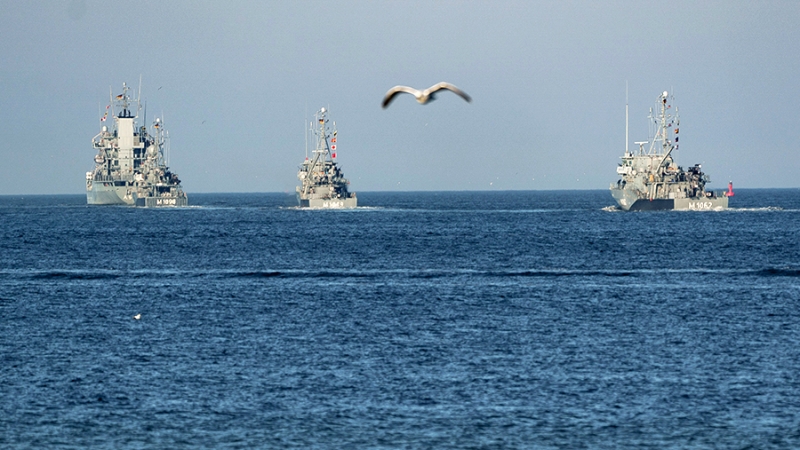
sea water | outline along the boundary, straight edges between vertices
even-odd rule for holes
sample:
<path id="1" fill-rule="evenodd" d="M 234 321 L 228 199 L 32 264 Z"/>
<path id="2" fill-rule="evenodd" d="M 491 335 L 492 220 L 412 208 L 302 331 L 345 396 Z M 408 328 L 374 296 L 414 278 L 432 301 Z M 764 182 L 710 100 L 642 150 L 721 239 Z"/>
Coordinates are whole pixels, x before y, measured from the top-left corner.
<path id="1" fill-rule="evenodd" d="M 45 448 L 743 448 L 798 448 L 800 437 L 800 190 L 740 190 L 724 212 L 618 212 L 608 191 L 359 193 L 359 209 L 338 211 L 297 209 L 289 194 L 189 194 L 191 207 L 170 209 L 86 206 L 84 196 L 0 196 L 0 447 Z"/>

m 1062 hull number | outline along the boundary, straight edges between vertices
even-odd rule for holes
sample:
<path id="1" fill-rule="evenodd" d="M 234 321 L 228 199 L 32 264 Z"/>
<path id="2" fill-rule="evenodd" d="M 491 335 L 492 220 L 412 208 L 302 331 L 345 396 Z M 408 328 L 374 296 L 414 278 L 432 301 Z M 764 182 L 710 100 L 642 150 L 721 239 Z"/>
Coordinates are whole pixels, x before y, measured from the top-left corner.
<path id="1" fill-rule="evenodd" d="M 689 201 L 688 206 L 690 210 L 705 210 L 712 209 L 713 207 L 713 203 L 709 201 L 698 201 L 696 202 L 690 202 Z"/>

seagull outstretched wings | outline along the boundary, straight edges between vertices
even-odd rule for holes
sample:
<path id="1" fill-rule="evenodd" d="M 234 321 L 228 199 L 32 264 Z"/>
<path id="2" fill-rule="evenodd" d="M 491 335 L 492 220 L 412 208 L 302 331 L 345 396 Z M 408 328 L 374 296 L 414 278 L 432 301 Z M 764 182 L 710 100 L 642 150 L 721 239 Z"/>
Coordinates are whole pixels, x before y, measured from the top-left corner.
<path id="1" fill-rule="evenodd" d="M 406 86 L 399 85 L 392 88 L 386 93 L 382 105 L 385 109 L 397 94 L 404 93 L 408 93 L 414 95 L 417 101 L 421 104 L 425 104 L 430 101 L 435 100 L 435 94 L 442 89 L 450 90 L 460 96 L 469 103 L 471 101 L 471 97 L 455 86 L 446 82 L 441 82 L 422 91 Z"/>

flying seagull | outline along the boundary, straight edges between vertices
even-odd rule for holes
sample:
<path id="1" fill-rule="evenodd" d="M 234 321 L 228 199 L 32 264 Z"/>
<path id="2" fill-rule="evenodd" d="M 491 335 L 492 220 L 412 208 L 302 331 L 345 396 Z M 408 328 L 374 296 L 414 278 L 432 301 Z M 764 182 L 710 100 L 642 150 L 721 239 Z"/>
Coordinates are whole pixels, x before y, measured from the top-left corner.
<path id="1" fill-rule="evenodd" d="M 468 102 L 472 101 L 471 100 L 470 96 L 452 84 L 445 82 L 440 82 L 423 91 L 418 90 L 410 87 L 398 85 L 390 89 L 385 96 L 382 105 L 385 109 L 398 93 L 408 93 L 414 95 L 420 104 L 426 104 L 428 101 L 435 100 L 435 94 L 440 90 L 445 89 L 454 92 Z"/>

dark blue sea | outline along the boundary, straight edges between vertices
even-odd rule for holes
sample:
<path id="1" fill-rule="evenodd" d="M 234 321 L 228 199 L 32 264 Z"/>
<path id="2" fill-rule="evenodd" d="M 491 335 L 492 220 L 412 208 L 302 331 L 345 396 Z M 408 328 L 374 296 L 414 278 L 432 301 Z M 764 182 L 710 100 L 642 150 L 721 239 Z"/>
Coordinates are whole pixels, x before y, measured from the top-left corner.
<path id="1" fill-rule="evenodd" d="M 191 208 L 147 209 L 87 206 L 84 196 L 0 196 L 0 448 L 528 448 L 541 449 L 800 448 L 800 190 L 738 190 L 726 212 L 623 212 L 614 210 L 609 191 L 359 193 L 359 209 L 344 211 L 300 211 L 288 194 L 189 194 Z"/>

